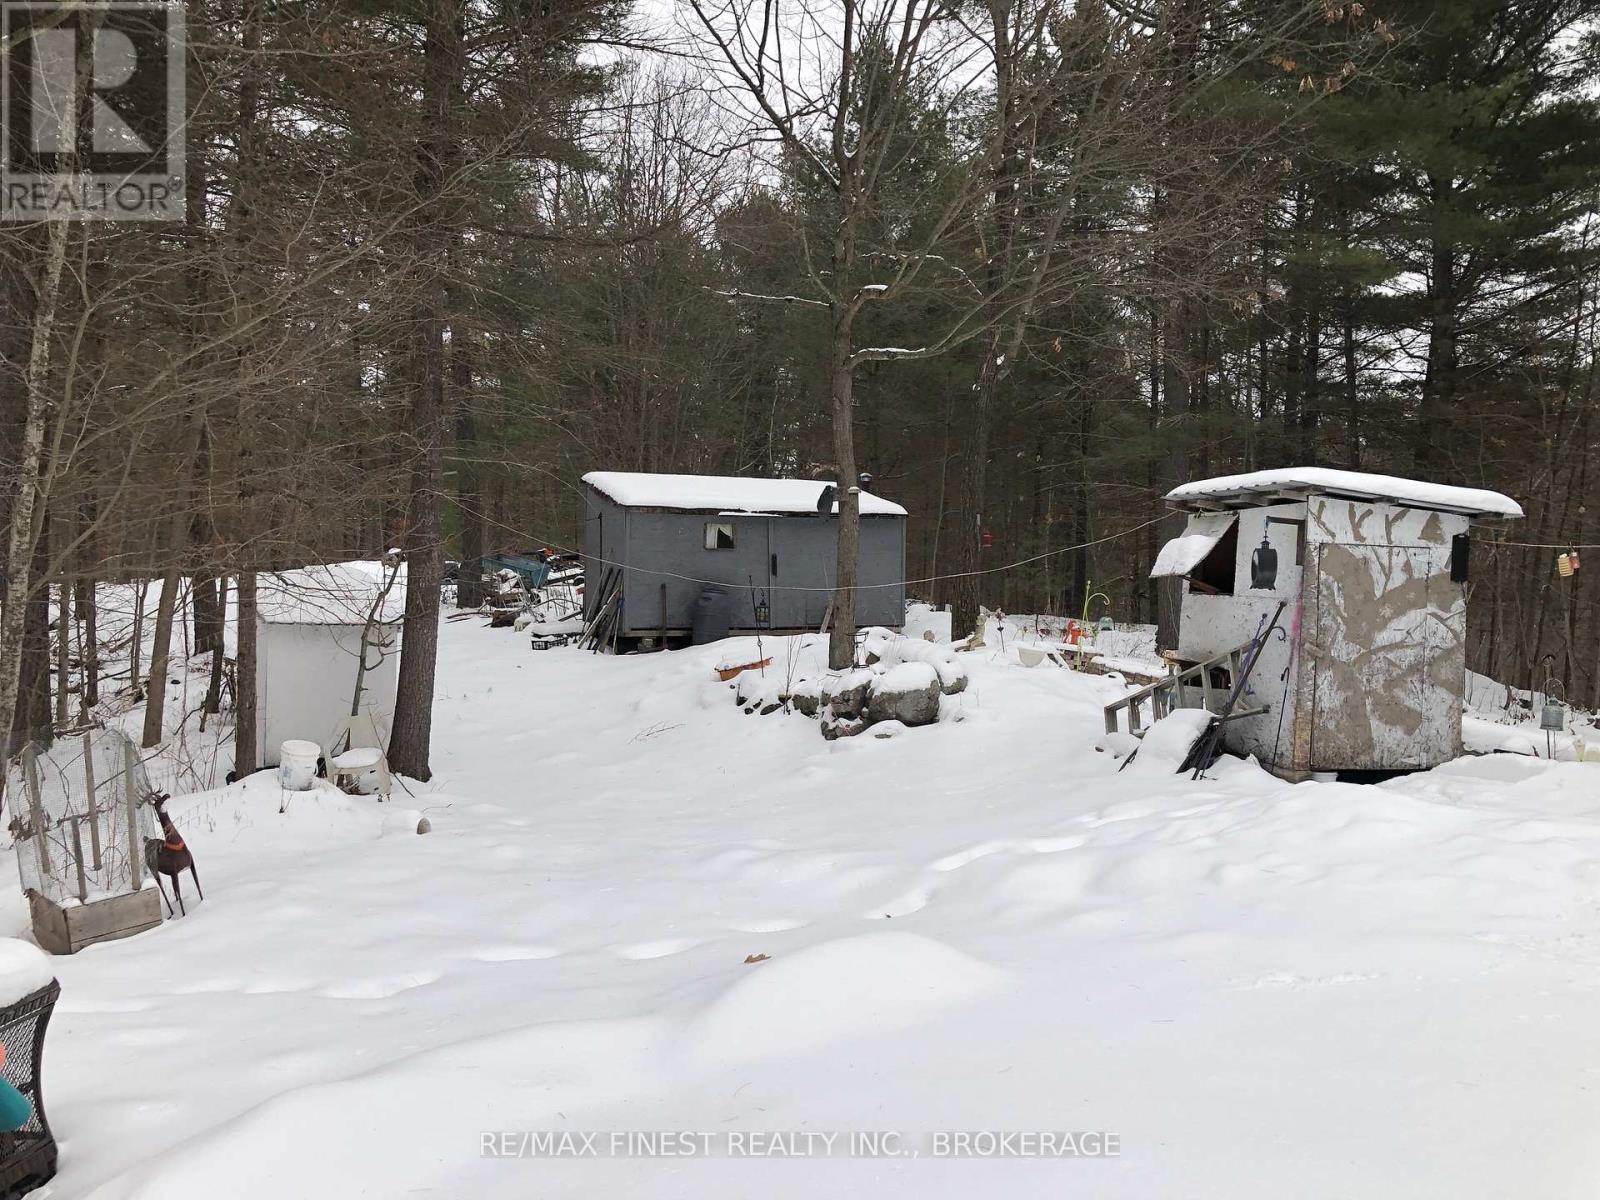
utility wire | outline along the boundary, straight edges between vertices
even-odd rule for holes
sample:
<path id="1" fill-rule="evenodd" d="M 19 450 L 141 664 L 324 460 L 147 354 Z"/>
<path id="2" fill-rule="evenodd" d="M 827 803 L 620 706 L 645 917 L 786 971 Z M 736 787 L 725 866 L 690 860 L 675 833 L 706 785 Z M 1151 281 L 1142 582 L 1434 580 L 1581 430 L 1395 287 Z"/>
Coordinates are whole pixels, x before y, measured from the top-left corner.
<path id="1" fill-rule="evenodd" d="M 1099 538 L 1060 548 L 1002 565 L 970 571 L 941 574 L 879 583 L 854 585 L 850 590 L 857 591 L 899 587 L 967 577 L 981 576 L 1008 571 L 1066 553 L 1107 543 L 1140 531 L 1169 518 L 1173 514 L 1165 514 L 1142 523 Z M 706 585 L 730 586 L 727 580 L 705 579 L 594 556 L 589 559 L 599 565 Z M 773 583 L 766 590 L 774 591 L 833 593 L 841 589 L 836 587 L 783 585 Z M 526 531 L 516 529 L 480 513 L 479 517 L 489 524 L 520 537 L 527 537 Z M 540 541 L 546 547 L 585 557 L 580 551 L 553 541 Z"/>

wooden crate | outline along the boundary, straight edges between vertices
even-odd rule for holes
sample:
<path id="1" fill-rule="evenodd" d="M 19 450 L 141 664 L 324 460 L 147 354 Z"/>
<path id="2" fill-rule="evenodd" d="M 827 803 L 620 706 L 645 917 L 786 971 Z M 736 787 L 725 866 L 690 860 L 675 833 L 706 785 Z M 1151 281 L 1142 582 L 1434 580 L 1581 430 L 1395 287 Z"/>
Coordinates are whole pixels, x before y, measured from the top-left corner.
<path id="1" fill-rule="evenodd" d="M 73 954 L 91 944 L 126 937 L 160 925 L 162 920 L 159 895 L 156 889 L 150 888 L 79 905 L 61 906 L 32 890 L 28 893 L 35 939 L 42 948 L 53 954 Z"/>

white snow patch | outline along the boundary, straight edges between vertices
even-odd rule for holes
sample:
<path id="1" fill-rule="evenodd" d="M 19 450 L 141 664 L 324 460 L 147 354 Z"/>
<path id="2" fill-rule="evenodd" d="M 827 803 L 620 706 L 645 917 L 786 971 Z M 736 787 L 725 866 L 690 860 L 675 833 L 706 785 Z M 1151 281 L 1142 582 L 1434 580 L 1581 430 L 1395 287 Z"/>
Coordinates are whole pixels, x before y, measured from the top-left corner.
<path id="1" fill-rule="evenodd" d="M 751 966 L 751 973 L 728 989 L 691 1027 L 688 1042 L 692 1056 L 702 1064 L 739 1062 L 772 1057 L 792 1057 L 833 1041 L 903 1029 L 945 1009 L 972 1001 L 1003 986 L 1003 973 L 927 936 L 886 931 L 837 939 Z"/>
<path id="2" fill-rule="evenodd" d="M 1489 490 L 1459 487 L 1383 475 L 1324 468 L 1301 467 L 1277 469 L 1195 481 L 1171 490 L 1164 498 L 1173 503 L 1206 499 L 1242 498 L 1282 490 L 1342 494 L 1486 516 L 1523 517 L 1522 507 L 1508 496 Z"/>
<path id="3" fill-rule="evenodd" d="M 1173 710 L 1150 726 L 1143 738 L 1136 758 L 1130 768 L 1146 772 L 1158 771 L 1175 772 L 1194 744 L 1206 730 L 1213 715 L 1204 709 L 1181 708 Z"/>
<path id="4" fill-rule="evenodd" d="M 0 1006 L 12 1004 L 48 985 L 55 977 L 52 959 L 36 945 L 14 938 L 0 938 Z"/>
<path id="5" fill-rule="evenodd" d="M 759 513 L 816 514 L 821 495 L 830 481 L 599 471 L 583 475 L 583 482 L 619 504 L 631 507 L 654 507 L 695 511 L 710 510 L 728 514 Z M 858 493 L 861 514 L 906 516 L 906 508 L 861 489 Z"/>

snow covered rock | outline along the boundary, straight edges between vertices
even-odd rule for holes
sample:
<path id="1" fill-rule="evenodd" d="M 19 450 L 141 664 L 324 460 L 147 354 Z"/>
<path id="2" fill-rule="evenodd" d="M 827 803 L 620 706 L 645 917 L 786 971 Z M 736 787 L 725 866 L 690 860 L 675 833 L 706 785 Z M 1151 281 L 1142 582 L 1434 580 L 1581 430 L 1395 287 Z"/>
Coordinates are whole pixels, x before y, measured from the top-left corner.
<path id="1" fill-rule="evenodd" d="M 1139 740 L 1130 733 L 1119 732 L 1104 734 L 1095 744 L 1095 751 L 1110 754 L 1112 758 L 1120 760 L 1138 748 Z"/>
<path id="2" fill-rule="evenodd" d="M 911 933 L 883 932 L 832 939 L 789 954 L 778 954 L 743 975 L 692 1022 L 685 1045 L 693 1060 L 705 1066 L 770 1058 L 790 1058 L 839 1040 L 879 1035 L 918 1025 L 947 1010 L 990 995 L 1004 987 L 1008 977 L 999 970 L 934 939 Z"/>
<path id="3" fill-rule="evenodd" d="M 942 695 L 954 695 L 964 691 L 968 683 L 967 668 L 958 660 L 953 646 L 905 637 L 887 629 L 875 628 L 868 631 L 864 644 L 867 663 L 890 668 L 902 663 L 927 663 L 938 673 Z"/>
<path id="4" fill-rule="evenodd" d="M 918 662 L 904 662 L 892 667 L 873 682 L 867 708 L 868 719 L 872 722 L 898 721 L 907 726 L 929 725 L 938 720 L 941 690 L 939 674 L 931 664 Z"/>
<path id="5" fill-rule="evenodd" d="M 833 741 L 843 737 L 856 736 L 868 727 L 867 722 L 859 717 L 840 717 L 825 711 L 822 718 L 821 731 L 825 740 Z"/>
<path id="6" fill-rule="evenodd" d="M 850 719 L 859 717 L 865 709 L 870 690 L 876 677 L 873 671 L 863 668 L 857 668 L 825 681 L 821 690 L 821 698 L 835 718 Z"/>
<path id="7" fill-rule="evenodd" d="M 793 708 L 804 715 L 816 718 L 821 707 L 822 700 L 820 684 L 815 680 L 803 679 L 795 682 L 790 689 L 789 698 Z"/>
<path id="8" fill-rule="evenodd" d="M 782 681 L 775 672 L 746 671 L 740 674 L 733 683 L 736 701 L 746 714 L 758 712 L 765 716 L 781 708 L 783 703 Z"/>

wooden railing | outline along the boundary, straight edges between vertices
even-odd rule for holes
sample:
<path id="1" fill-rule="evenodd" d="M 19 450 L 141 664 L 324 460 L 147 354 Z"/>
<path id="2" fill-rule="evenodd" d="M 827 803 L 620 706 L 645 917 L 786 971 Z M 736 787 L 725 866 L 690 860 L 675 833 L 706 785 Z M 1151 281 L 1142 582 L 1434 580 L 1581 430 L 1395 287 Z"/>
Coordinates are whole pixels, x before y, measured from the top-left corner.
<path id="1" fill-rule="evenodd" d="M 1151 711 L 1150 725 L 1159 720 L 1175 708 L 1183 707 L 1183 687 L 1199 687 L 1203 696 L 1203 708 L 1215 714 L 1219 704 L 1226 701 L 1231 684 L 1238 679 L 1251 643 L 1246 643 L 1233 649 L 1174 671 L 1168 677 L 1105 706 L 1104 711 L 1106 733 L 1119 732 L 1118 711 L 1126 708 L 1129 715 L 1129 732 L 1139 737 L 1145 728 L 1142 713 L 1143 705 L 1148 701 Z M 1229 669 L 1229 685 L 1220 688 L 1212 682 L 1211 672 L 1221 665 Z M 1235 711 L 1227 716 L 1231 720 L 1258 715 L 1268 710 L 1264 707 Z"/>

